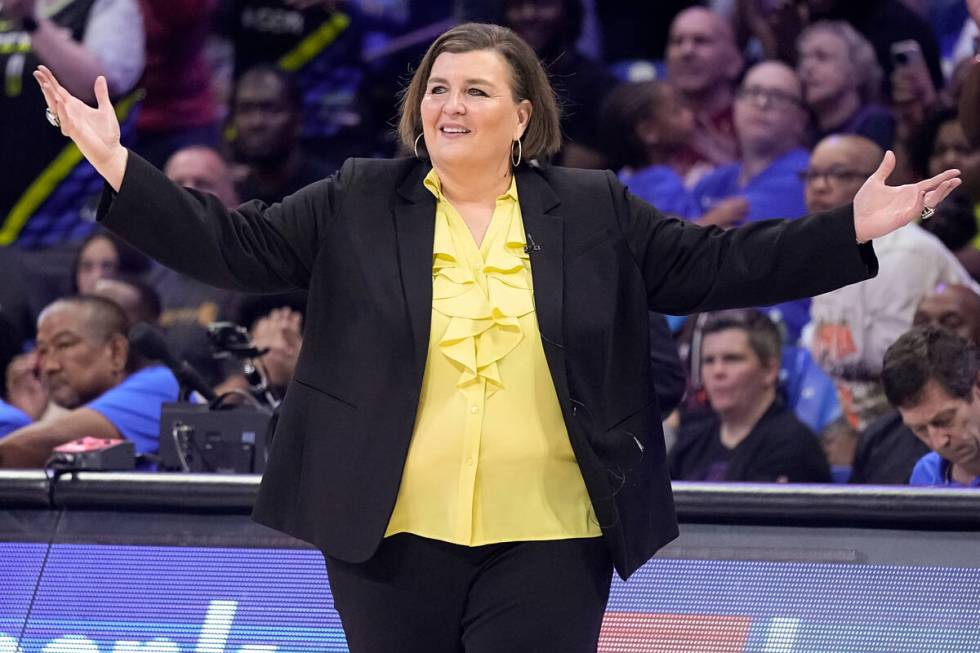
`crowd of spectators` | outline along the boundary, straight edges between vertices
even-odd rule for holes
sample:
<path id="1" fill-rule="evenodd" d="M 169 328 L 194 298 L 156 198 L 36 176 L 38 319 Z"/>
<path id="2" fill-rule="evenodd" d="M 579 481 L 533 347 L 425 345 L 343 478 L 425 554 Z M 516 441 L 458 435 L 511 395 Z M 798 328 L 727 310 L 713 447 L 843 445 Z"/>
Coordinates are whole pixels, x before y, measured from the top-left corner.
<path id="1" fill-rule="evenodd" d="M 686 480 L 977 485 L 980 478 L 980 399 L 976 347 L 980 345 L 980 69 L 980 0 L 675 0 L 607 3 L 594 0 L 7 0 L 0 4 L 0 59 L 6 78 L 0 98 L 0 148 L 7 162 L 0 177 L 0 360 L 0 467 L 43 465 L 54 447 L 81 436 L 124 437 L 149 457 L 156 453 L 160 403 L 178 398 L 178 382 L 167 368 L 131 350 L 125 334 L 138 322 L 161 328 L 176 359 L 189 361 L 219 393 L 249 388 L 239 364 L 213 356 L 206 328 L 222 320 L 248 328 L 267 384 L 280 398 L 288 386 L 302 339 L 303 293 L 256 298 L 206 286 L 149 260 L 92 222 L 102 182 L 71 144 L 46 123 L 42 97 L 29 73 L 44 63 L 75 96 L 94 102 L 93 81 L 104 74 L 121 122 L 125 143 L 180 184 L 232 208 L 242 202 L 273 203 L 336 170 L 350 156 L 412 156 L 398 147 L 393 125 L 401 84 L 430 41 L 454 21 L 487 20 L 510 26 L 530 44 L 547 68 L 562 109 L 563 147 L 549 164 L 612 169 L 633 193 L 676 218 L 722 229 L 771 218 L 793 219 L 850 203 L 889 149 L 898 159 L 890 183 L 917 181 L 954 166 L 962 171 L 964 185 L 928 219 L 877 240 L 878 277 L 822 296 L 771 306 L 687 317 L 651 315 L 651 364 L 668 435 L 671 477 Z"/>

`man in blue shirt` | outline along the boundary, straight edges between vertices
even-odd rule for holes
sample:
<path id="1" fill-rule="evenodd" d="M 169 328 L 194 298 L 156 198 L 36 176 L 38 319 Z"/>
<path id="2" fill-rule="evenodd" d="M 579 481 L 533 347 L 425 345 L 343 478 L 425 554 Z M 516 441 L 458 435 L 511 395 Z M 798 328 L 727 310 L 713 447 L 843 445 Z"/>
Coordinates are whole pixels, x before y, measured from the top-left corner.
<path id="1" fill-rule="evenodd" d="M 38 321 L 37 345 L 38 367 L 51 401 L 70 410 L 61 416 L 22 427 L 0 439 L 0 467 L 42 467 L 56 446 L 81 437 L 124 438 L 133 441 L 137 452 L 156 452 L 160 405 L 163 401 L 176 401 L 178 394 L 178 382 L 166 368 L 152 366 L 134 369 L 127 339 L 128 322 L 125 312 L 113 302 L 98 296 L 81 296 L 57 300 L 42 311 Z"/>
<path id="2" fill-rule="evenodd" d="M 915 328 L 901 336 L 886 352 L 883 365 L 882 379 L 886 395 L 899 412 L 904 422 L 932 451 L 920 459 L 913 470 L 910 481 L 914 485 L 936 485 L 980 487 L 980 366 L 974 344 L 944 328 L 930 325 Z"/>
<path id="3" fill-rule="evenodd" d="M 30 424 L 31 420 L 29 416 L 19 409 L 1 400 L 0 401 L 0 437 L 9 433 L 19 428 Z"/>

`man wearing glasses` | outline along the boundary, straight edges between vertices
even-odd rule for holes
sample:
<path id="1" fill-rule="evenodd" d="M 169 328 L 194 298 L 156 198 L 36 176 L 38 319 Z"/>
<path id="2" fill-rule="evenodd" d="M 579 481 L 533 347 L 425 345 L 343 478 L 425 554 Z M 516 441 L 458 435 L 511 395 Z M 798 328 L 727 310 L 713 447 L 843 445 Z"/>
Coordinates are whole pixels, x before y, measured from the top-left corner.
<path id="1" fill-rule="evenodd" d="M 719 167 L 702 179 L 692 191 L 702 211 L 706 211 L 723 199 L 734 196 L 743 196 L 749 205 L 746 221 L 773 218 L 797 218 L 806 213 L 799 173 L 807 167 L 809 155 L 802 145 L 807 126 L 807 115 L 803 107 L 801 85 L 795 72 L 783 63 L 768 61 L 756 65 L 747 73 L 741 87 L 737 90 L 734 108 L 734 121 L 740 157 L 736 162 Z"/>
<path id="2" fill-rule="evenodd" d="M 879 380 L 884 352 L 911 324 L 918 301 L 939 283 L 958 283 L 977 288 L 969 275 L 939 240 L 914 223 L 874 241 L 880 267 L 877 278 L 814 298 L 811 307 L 813 329 L 810 347 L 814 357 L 834 380 L 849 431 L 837 432 L 838 442 L 830 442 L 832 463 L 850 465 L 856 434 L 889 408 Z M 881 148 L 870 140 L 854 135 L 832 135 L 819 142 L 812 153 L 809 166 L 802 175 L 808 212 L 819 212 L 851 202 L 868 172 L 875 170 L 884 155 Z"/>

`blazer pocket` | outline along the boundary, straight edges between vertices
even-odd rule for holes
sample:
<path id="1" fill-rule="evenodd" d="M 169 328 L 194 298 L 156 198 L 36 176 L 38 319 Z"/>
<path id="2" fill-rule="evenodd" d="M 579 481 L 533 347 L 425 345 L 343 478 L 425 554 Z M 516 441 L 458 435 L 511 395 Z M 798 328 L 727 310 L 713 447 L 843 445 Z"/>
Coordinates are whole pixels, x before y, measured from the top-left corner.
<path id="1" fill-rule="evenodd" d="M 603 228 L 586 236 L 568 247 L 568 260 L 572 260 L 603 244 L 611 240 L 608 228 Z"/>
<path id="2" fill-rule="evenodd" d="M 346 406 L 350 409 L 357 410 L 357 406 L 348 400 L 333 392 L 322 388 L 317 385 L 311 383 L 294 376 L 293 383 L 301 386 L 306 389 L 318 394 L 326 397 Z"/>

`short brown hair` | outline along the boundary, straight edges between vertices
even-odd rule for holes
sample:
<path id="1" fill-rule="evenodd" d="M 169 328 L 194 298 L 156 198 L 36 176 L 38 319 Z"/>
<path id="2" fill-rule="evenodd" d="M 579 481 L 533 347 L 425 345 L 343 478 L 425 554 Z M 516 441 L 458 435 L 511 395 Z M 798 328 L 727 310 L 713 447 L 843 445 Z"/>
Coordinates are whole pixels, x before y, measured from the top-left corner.
<path id="1" fill-rule="evenodd" d="M 767 315 L 756 309 L 730 309 L 714 312 L 709 314 L 702 329 L 702 338 L 708 335 L 731 329 L 739 329 L 746 333 L 750 349 L 755 353 L 763 365 L 768 365 L 773 362 L 779 365 L 781 361 L 781 335 L 778 327 Z"/>
<path id="2" fill-rule="evenodd" d="M 559 122 L 559 111 L 554 92 L 536 54 L 525 41 L 508 28 L 490 24 L 466 23 L 452 28 L 440 35 L 427 50 L 400 99 L 399 140 L 408 150 L 412 150 L 417 136 L 422 130 L 420 105 L 434 60 L 443 52 L 462 53 L 481 50 L 493 50 L 503 57 L 511 70 L 511 89 L 515 103 L 527 99 L 532 105 L 531 116 L 522 140 L 523 157 L 528 160 L 547 157 L 557 152 L 561 145 L 561 134 Z"/>

